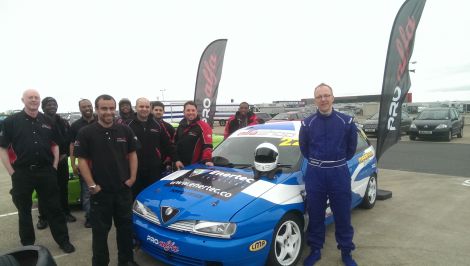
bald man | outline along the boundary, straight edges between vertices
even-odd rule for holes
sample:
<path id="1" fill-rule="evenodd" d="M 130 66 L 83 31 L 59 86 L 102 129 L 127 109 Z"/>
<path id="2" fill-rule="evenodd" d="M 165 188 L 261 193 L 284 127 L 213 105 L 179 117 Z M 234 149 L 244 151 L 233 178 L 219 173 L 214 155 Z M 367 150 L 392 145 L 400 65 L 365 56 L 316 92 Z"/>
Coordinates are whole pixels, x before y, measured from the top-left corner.
<path id="1" fill-rule="evenodd" d="M 70 242 L 65 217 L 61 209 L 60 202 L 59 188 L 57 182 L 57 169 L 59 158 L 59 148 L 58 144 L 62 141 L 55 125 L 51 119 L 39 112 L 40 96 L 36 90 L 30 89 L 23 93 L 22 101 L 25 108 L 20 112 L 6 118 L 2 126 L 0 136 L 0 157 L 3 164 L 12 179 L 12 188 L 11 193 L 13 202 L 18 210 L 20 240 L 22 245 L 33 245 L 35 241 L 35 233 L 31 213 L 33 189 L 37 192 L 44 206 L 45 213 L 53 238 L 64 252 L 69 253 L 76 251 L 74 247 Z"/>
<path id="2" fill-rule="evenodd" d="M 145 98 L 140 98 L 136 100 L 136 118 L 130 121 L 129 125 L 134 132 L 138 140 L 138 148 L 137 152 L 138 160 L 138 168 L 136 181 L 132 188 L 134 198 L 144 189 L 153 183 L 161 179 L 162 168 L 164 159 L 162 154 L 169 154 L 173 161 L 177 161 L 176 154 L 176 150 L 174 144 L 166 133 L 162 125 L 150 116 L 150 101 Z M 182 165 L 177 165 L 177 167 L 182 167 Z"/>

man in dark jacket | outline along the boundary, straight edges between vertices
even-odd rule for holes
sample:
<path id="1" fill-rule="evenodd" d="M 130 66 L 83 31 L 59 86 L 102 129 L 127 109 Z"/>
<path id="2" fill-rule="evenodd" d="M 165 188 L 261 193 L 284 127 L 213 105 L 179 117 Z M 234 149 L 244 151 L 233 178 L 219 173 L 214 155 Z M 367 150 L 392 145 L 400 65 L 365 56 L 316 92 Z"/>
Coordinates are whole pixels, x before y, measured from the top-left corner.
<path id="1" fill-rule="evenodd" d="M 69 134 L 70 126 L 68 122 L 57 114 L 58 105 L 56 100 L 52 97 L 45 97 L 40 104 L 45 116 L 51 119 L 57 128 L 60 135 L 61 141 L 59 144 L 59 161 L 57 171 L 57 181 L 60 193 L 60 204 L 65 215 L 67 222 L 75 222 L 76 218 L 71 214 L 68 202 L 68 192 L 69 170 L 68 166 L 69 144 Z M 39 217 L 37 225 L 38 230 L 45 229 L 48 225 L 44 209 L 44 205 L 40 197 L 38 199 L 38 203 Z"/>
<path id="2" fill-rule="evenodd" d="M 179 162 L 186 166 L 195 163 L 202 163 L 208 166 L 213 166 L 212 157 L 212 128 L 205 122 L 200 119 L 197 112 L 197 107 L 194 101 L 189 101 L 184 104 L 184 119 L 180 121 L 180 123 L 176 131 L 175 137 L 175 141 L 177 148 L 177 153 L 179 161 L 177 161 L 177 168 L 180 168 Z"/>
<path id="3" fill-rule="evenodd" d="M 163 116 L 165 112 L 165 106 L 162 102 L 158 101 L 155 101 L 151 102 L 151 112 L 153 116 L 154 119 L 161 125 L 164 132 L 168 137 L 171 141 L 173 144 L 174 142 L 175 132 L 175 128 L 169 123 L 163 120 Z M 172 160 L 170 154 L 167 154 L 163 153 L 162 155 L 163 161 L 162 174 L 167 174 L 171 172 L 171 170 L 172 164 L 171 166 Z"/>
<path id="4" fill-rule="evenodd" d="M 150 103 L 148 99 L 144 98 L 139 98 L 136 102 L 136 119 L 130 121 L 129 126 L 135 134 L 138 140 L 138 147 L 137 152 L 138 160 L 138 164 L 136 181 L 132 187 L 133 195 L 134 199 L 141 191 L 153 183 L 161 179 L 162 163 L 164 159 L 162 155 L 167 154 L 176 161 L 177 158 L 174 145 L 166 133 L 162 125 L 155 120 L 150 115 Z"/>
<path id="5" fill-rule="evenodd" d="M 130 100 L 126 98 L 124 98 L 120 100 L 118 105 L 119 107 L 119 115 L 117 119 L 116 120 L 117 123 L 122 124 L 126 124 L 127 126 L 131 120 L 135 119 L 135 113 L 132 107 Z"/>
<path id="6" fill-rule="evenodd" d="M 258 124 L 258 121 L 256 116 L 253 112 L 249 111 L 249 105 L 247 102 L 243 102 L 239 104 L 239 109 L 236 113 L 236 114 L 231 116 L 228 120 L 225 127 L 224 134 L 224 139 L 225 139 L 238 129 L 246 127 L 246 126 Z"/>

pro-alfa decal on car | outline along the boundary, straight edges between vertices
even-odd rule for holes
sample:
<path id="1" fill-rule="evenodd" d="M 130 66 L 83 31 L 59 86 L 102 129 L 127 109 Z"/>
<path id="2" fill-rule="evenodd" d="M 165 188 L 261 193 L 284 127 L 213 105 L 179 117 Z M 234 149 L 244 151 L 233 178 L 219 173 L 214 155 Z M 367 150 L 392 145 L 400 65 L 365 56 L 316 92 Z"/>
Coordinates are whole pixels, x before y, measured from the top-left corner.
<path id="1" fill-rule="evenodd" d="M 133 219 L 135 234 L 143 250 L 157 259 L 171 265 L 205 265 L 209 264 L 238 265 L 295 265 L 301 257 L 304 242 L 304 230 L 308 221 L 304 204 L 305 191 L 303 177 L 307 163 L 300 153 L 298 137 L 301 122 L 282 122 L 245 127 L 235 132 L 213 151 L 213 167 L 197 164 L 188 166 L 163 178 L 146 189 L 137 196 L 133 209 L 134 214 Z M 360 205 L 366 208 L 372 208 L 375 204 L 377 185 L 377 175 L 375 151 L 361 131 L 358 135 L 358 146 L 356 154 L 348 163 L 351 176 L 352 198 L 352 208 Z M 334 219 L 329 207 L 326 212 L 327 222 L 331 223 Z M 275 157 L 271 161 L 269 155 L 270 149 Z M 258 151 L 266 152 L 258 157 Z"/>

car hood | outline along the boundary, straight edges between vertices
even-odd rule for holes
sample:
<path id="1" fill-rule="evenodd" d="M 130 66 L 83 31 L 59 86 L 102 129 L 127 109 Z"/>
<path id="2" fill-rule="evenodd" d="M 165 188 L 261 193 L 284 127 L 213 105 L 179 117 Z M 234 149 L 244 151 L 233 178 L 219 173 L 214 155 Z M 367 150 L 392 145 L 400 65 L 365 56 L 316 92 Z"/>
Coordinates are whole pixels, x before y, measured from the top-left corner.
<path id="1" fill-rule="evenodd" d="M 372 120 L 369 119 L 365 120 L 363 124 L 365 124 L 372 125 L 370 124 L 377 125 L 378 124 L 378 120 Z"/>
<path id="2" fill-rule="evenodd" d="M 138 195 L 137 199 L 152 210 L 161 222 L 165 222 L 162 216 L 166 208 L 170 207 L 177 210 L 176 214 L 166 221 L 170 223 L 177 221 L 186 220 L 229 221 L 239 211 L 265 193 L 275 187 L 277 182 L 280 182 L 291 173 L 282 173 L 274 179 L 267 181 L 264 179 L 255 180 L 252 169 L 238 169 L 218 167 L 206 168 L 201 165 L 197 165 L 201 167 L 188 170 L 182 170 L 175 172 L 150 186 Z"/>
<path id="3" fill-rule="evenodd" d="M 440 124 L 448 124 L 449 122 L 449 120 L 419 120 L 415 119 L 413 122 L 415 125 L 420 126 L 428 125 L 429 126 L 436 126 Z"/>

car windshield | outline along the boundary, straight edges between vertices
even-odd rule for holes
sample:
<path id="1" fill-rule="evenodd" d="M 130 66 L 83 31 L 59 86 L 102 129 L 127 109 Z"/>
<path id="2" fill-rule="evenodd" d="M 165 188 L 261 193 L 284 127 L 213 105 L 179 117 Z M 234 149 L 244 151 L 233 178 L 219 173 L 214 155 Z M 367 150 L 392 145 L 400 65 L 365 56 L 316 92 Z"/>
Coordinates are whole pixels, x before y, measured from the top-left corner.
<path id="1" fill-rule="evenodd" d="M 449 112 L 446 110 L 425 110 L 421 112 L 416 119 L 421 120 L 448 120 L 449 118 Z"/>
<path id="2" fill-rule="evenodd" d="M 220 157 L 216 159 L 224 158 L 225 164 L 233 164 L 234 166 L 238 165 L 247 167 L 253 165 L 255 148 L 260 144 L 266 142 L 271 143 L 277 147 L 279 152 L 279 158 L 278 163 L 282 165 L 288 165 L 293 167 L 297 166 L 301 156 L 298 141 L 297 139 L 287 138 L 252 137 L 232 137 L 234 138 L 229 138 L 222 142 L 213 152 L 213 157 Z M 217 164 L 217 160 L 213 163 Z"/>
<path id="3" fill-rule="evenodd" d="M 280 113 L 278 114 L 271 119 L 275 120 L 289 120 L 289 114 L 287 113 Z"/>

